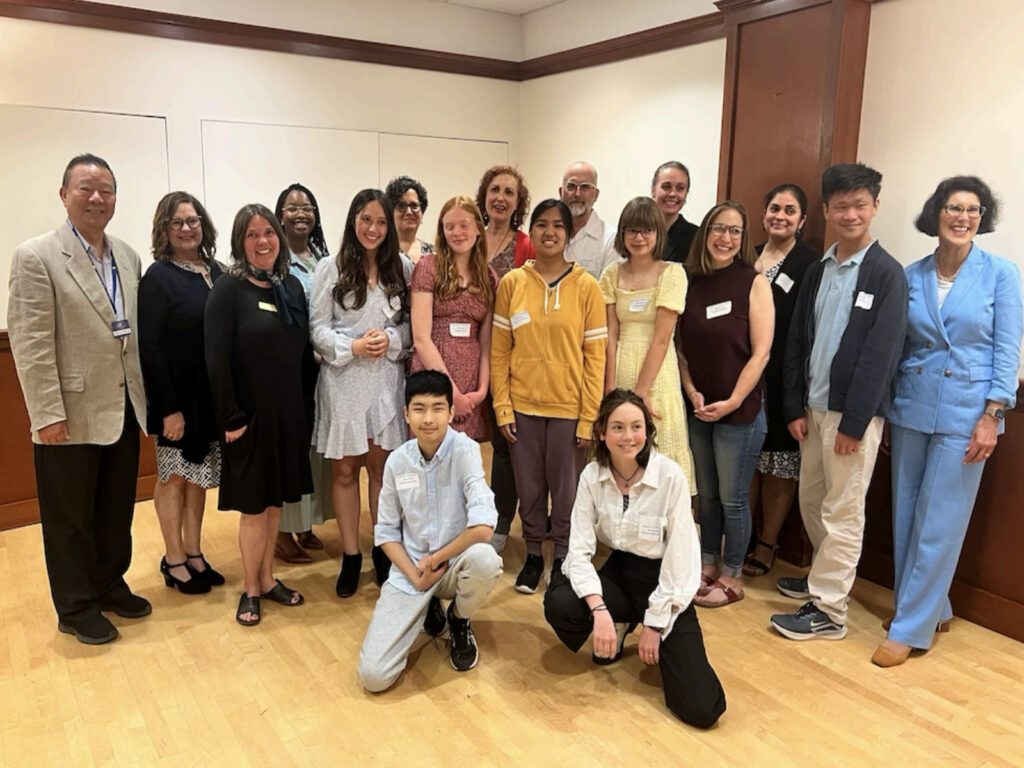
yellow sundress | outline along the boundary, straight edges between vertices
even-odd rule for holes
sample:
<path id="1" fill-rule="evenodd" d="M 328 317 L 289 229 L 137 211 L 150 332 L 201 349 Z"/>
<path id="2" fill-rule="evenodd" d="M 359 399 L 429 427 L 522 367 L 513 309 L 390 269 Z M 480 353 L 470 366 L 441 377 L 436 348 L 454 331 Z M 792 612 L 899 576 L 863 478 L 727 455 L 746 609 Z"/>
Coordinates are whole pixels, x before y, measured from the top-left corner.
<path id="1" fill-rule="evenodd" d="M 606 304 L 614 304 L 619 326 L 618 339 L 615 356 L 615 387 L 634 389 L 648 350 L 653 340 L 657 307 L 665 307 L 679 314 L 684 310 L 687 287 L 687 279 L 681 264 L 667 263 L 654 287 L 642 290 L 625 290 L 618 287 L 620 262 L 614 262 L 603 270 L 599 283 Z M 661 416 L 656 422 L 658 451 L 677 462 L 686 474 L 692 494 L 696 493 L 692 460 L 689 448 L 686 413 L 683 400 L 673 335 L 663 361 L 650 390 L 649 398 L 652 408 Z"/>

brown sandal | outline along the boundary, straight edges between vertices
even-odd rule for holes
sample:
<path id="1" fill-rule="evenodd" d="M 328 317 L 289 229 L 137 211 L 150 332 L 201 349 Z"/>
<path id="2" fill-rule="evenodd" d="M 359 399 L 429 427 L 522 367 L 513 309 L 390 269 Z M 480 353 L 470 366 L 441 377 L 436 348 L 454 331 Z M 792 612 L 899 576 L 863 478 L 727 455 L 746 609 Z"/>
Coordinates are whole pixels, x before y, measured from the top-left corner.
<path id="1" fill-rule="evenodd" d="M 698 596 L 704 596 L 710 591 L 717 582 L 715 579 L 704 573 L 701 573 L 701 585 L 696 594 Z"/>
<path id="2" fill-rule="evenodd" d="M 719 581 L 715 581 L 703 596 L 699 595 L 693 601 L 697 606 L 705 608 L 717 608 L 732 604 L 741 601 L 745 596 L 744 592 L 739 593 Z M 712 602 L 700 599 L 711 593 L 716 588 L 721 589 L 726 598 L 724 601 Z"/>
<path id="3" fill-rule="evenodd" d="M 295 542 L 291 534 L 280 534 L 275 545 L 274 555 L 286 563 L 295 564 L 308 564 L 313 562 L 313 558 L 300 547 Z"/>

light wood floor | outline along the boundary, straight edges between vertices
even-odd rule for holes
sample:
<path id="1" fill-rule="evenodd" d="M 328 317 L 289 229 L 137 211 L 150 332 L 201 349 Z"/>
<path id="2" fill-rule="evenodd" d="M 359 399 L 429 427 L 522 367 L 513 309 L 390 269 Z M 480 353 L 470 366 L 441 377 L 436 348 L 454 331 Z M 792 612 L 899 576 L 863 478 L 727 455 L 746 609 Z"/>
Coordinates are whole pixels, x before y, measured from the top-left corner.
<path id="1" fill-rule="evenodd" d="M 591 665 L 588 646 L 575 657 L 562 647 L 543 620 L 541 595 L 520 595 L 511 586 L 524 554 L 521 539 L 509 542 L 505 575 L 473 625 L 482 651 L 478 669 L 460 675 L 449 667 L 445 650 L 422 637 L 397 688 L 378 696 L 363 693 L 356 679 L 357 656 L 377 592 L 365 558 L 361 590 L 345 602 L 333 596 L 339 541 L 333 522 L 317 530 L 329 545 L 312 566 L 281 566 L 277 574 L 306 594 L 306 605 L 292 609 L 266 602 L 261 626 L 243 629 L 232 619 L 241 585 L 236 514 L 217 512 L 215 491 L 208 502 L 204 552 L 230 581 L 207 596 L 186 596 L 164 587 L 156 568 L 163 550 L 151 502 L 137 505 L 131 587 L 154 602 L 153 616 L 135 622 L 112 617 L 123 637 L 107 646 L 87 647 L 58 632 L 48 593 L 38 525 L 0 533 L 0 765 L 12 768 L 47 766 L 213 766 L 490 766 L 785 766 L 789 765 L 1024 766 L 1024 645 L 958 619 L 932 651 L 889 671 L 869 664 L 890 604 L 889 592 L 869 583 L 857 583 L 846 640 L 793 643 L 769 630 L 768 614 L 796 607 L 773 589 L 773 576 L 796 573 L 785 565 L 748 585 L 744 602 L 700 615 L 709 656 L 728 694 L 728 711 L 715 729 L 701 733 L 673 719 L 662 704 L 659 673 L 640 664 L 632 637 L 623 660 L 609 669 Z M 364 553 L 369 549 L 369 526 L 364 524 Z"/>

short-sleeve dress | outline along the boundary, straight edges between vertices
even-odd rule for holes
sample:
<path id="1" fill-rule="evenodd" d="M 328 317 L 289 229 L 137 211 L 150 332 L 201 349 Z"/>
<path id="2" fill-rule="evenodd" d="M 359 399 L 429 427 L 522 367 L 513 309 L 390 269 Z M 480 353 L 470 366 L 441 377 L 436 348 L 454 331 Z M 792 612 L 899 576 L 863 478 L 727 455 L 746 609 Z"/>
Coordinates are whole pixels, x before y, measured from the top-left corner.
<path id="1" fill-rule="evenodd" d="M 478 389 L 481 350 L 479 336 L 480 327 L 493 311 L 493 305 L 486 302 L 482 294 L 463 290 L 454 299 L 442 300 L 434 296 L 431 337 L 456 387 L 463 393 Z M 422 255 L 414 270 L 410 287 L 412 291 L 433 293 L 436 274 L 436 255 L 431 253 Z M 454 428 L 472 438 L 482 440 L 487 436 L 483 404 L 476 406 L 468 416 L 457 418 L 451 423 Z M 425 366 L 414 350 L 410 367 L 411 372 L 423 370 Z M 497 287 L 498 278 L 494 268 L 487 267 L 493 295 Z"/>
<path id="2" fill-rule="evenodd" d="M 620 263 L 616 262 L 604 268 L 599 283 L 606 304 L 614 304 L 619 327 L 615 361 L 615 386 L 630 389 L 635 387 L 647 352 L 653 340 L 657 307 L 661 306 L 680 314 L 685 307 L 687 280 L 682 265 L 675 263 L 667 263 L 654 287 L 641 290 L 625 290 L 618 287 Z M 692 460 L 689 449 L 686 413 L 682 398 L 679 370 L 673 337 L 651 388 L 649 396 L 651 407 L 662 416 L 657 424 L 657 445 L 660 453 L 676 461 L 685 472 L 692 494 L 695 490 Z"/>
<path id="3" fill-rule="evenodd" d="M 362 455 L 368 453 L 368 440 L 387 451 L 394 450 L 405 441 L 407 435 L 403 416 L 405 367 L 403 362 L 411 346 L 411 331 L 408 313 L 397 296 L 389 298 L 380 284 L 367 292 L 364 306 L 357 308 L 352 307 L 353 299 L 347 299 L 345 309 L 334 299 L 333 289 L 338 279 L 337 259 L 329 257 L 319 262 L 314 276 L 310 316 L 310 327 L 313 346 L 322 358 L 316 393 L 316 415 L 313 441 L 317 451 L 331 459 Z M 386 355 L 376 359 L 355 356 L 351 344 L 373 328 L 385 331 L 391 340 Z M 410 278 L 414 266 L 404 255 L 402 259 L 405 281 Z"/>

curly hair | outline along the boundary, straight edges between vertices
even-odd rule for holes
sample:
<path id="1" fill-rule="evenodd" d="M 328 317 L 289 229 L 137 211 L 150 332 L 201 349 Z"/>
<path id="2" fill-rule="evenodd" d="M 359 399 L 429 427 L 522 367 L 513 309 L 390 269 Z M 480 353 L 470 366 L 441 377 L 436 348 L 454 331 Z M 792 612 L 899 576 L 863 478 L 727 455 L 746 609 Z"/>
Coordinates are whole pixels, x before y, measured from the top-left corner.
<path id="1" fill-rule="evenodd" d="M 167 194 L 159 201 L 154 215 L 151 239 L 153 258 L 159 261 L 170 261 L 173 257 L 173 250 L 169 241 L 169 233 L 170 224 L 178 207 L 183 204 L 188 204 L 193 207 L 200 221 L 202 236 L 198 251 L 199 258 L 208 265 L 212 264 L 216 251 L 217 232 L 204 206 L 190 193 L 183 191 L 175 191 Z"/>
<path id="2" fill-rule="evenodd" d="M 385 193 L 390 202 L 390 210 L 394 210 L 405 193 L 411 189 L 416 192 L 419 202 L 421 212 L 425 214 L 428 204 L 428 196 L 427 191 L 423 185 L 419 181 L 408 176 L 403 175 L 395 178 L 389 181 L 385 189 Z"/>
<path id="3" fill-rule="evenodd" d="M 753 267 L 758 259 L 751 242 L 749 230 L 749 218 L 743 205 L 737 201 L 727 200 L 716 205 L 707 213 L 694 237 L 684 265 L 689 275 L 709 276 L 713 273 L 712 260 L 707 249 L 707 242 L 711 226 L 719 215 L 726 210 L 734 210 L 741 216 L 743 229 L 740 247 L 734 259 Z"/>
<path id="4" fill-rule="evenodd" d="M 272 271 L 277 277 L 284 279 L 289 273 L 290 256 L 287 246 L 284 231 L 275 215 L 265 206 L 259 203 L 253 203 L 243 206 L 237 213 L 233 223 L 231 239 L 231 264 L 226 272 L 241 281 L 254 272 L 246 259 L 245 250 L 246 233 L 253 218 L 262 217 L 270 223 L 279 241 L 279 251 L 274 263 Z"/>
<path id="5" fill-rule="evenodd" d="M 389 301 L 396 296 L 400 298 L 402 311 L 408 312 L 408 294 L 402 260 L 399 251 L 398 237 L 389 201 L 382 190 L 366 188 L 357 193 L 351 203 L 346 220 L 341 246 L 337 256 L 338 280 L 333 289 L 333 297 L 342 309 L 359 309 L 365 305 L 368 289 L 368 283 L 363 261 L 366 251 L 358 239 L 355 226 L 356 220 L 361 211 L 372 202 L 377 202 L 385 214 L 387 233 L 377 250 L 376 259 L 379 285 L 383 288 Z M 351 293 L 353 301 L 351 308 L 346 306 L 346 301 Z"/>
<path id="6" fill-rule="evenodd" d="M 476 204 L 481 212 L 485 225 L 489 223 L 489 218 L 486 212 L 486 200 L 487 192 L 494 178 L 500 175 L 510 175 L 516 180 L 517 188 L 517 202 L 511 218 L 511 226 L 513 230 L 517 229 L 525 222 L 526 214 L 530 207 L 530 194 L 524 178 L 515 167 L 507 165 L 498 165 L 492 167 L 485 172 L 481 178 L 476 195 Z"/>
<path id="7" fill-rule="evenodd" d="M 599 406 L 598 414 L 592 426 L 592 444 L 591 451 L 594 459 L 603 467 L 610 467 L 611 459 L 610 453 L 602 437 L 607 431 L 609 419 L 614 411 L 621 405 L 631 404 L 639 408 L 644 416 L 646 440 L 644 445 L 637 455 L 637 463 L 642 467 L 646 467 L 652 450 L 656 449 L 656 425 L 641 397 L 631 390 L 617 387 L 604 396 Z"/>
<path id="8" fill-rule="evenodd" d="M 986 183 L 976 176 L 955 176 L 943 180 L 924 204 L 921 212 L 914 221 L 915 227 L 924 234 L 934 237 L 938 235 L 938 221 L 941 210 L 951 195 L 957 192 L 966 192 L 975 194 L 978 198 L 981 206 L 985 207 L 985 212 L 980 221 L 977 233 L 982 234 L 993 232 L 999 215 L 999 205 L 991 190 Z"/>
<path id="9" fill-rule="evenodd" d="M 489 276 L 486 237 L 482 215 L 472 199 L 464 195 L 459 195 L 450 199 L 443 205 L 438 218 L 435 248 L 435 261 L 436 273 L 433 293 L 441 300 L 449 300 L 455 298 L 463 289 L 459 284 L 459 276 L 454 254 L 447 241 L 444 231 L 444 218 L 452 209 L 457 208 L 467 212 L 473 217 L 477 230 L 477 238 L 472 248 L 469 258 L 470 284 L 466 289 L 478 292 L 489 307 L 494 300 L 494 287 Z"/>
<path id="10" fill-rule="evenodd" d="M 315 223 L 309 235 L 308 240 L 310 251 L 315 260 L 319 261 L 330 253 L 322 227 L 320 208 L 314 195 L 309 189 L 300 183 L 295 183 L 290 185 L 280 193 L 275 208 L 275 214 L 279 221 L 283 222 L 283 210 L 286 199 L 292 191 L 298 191 L 306 195 L 314 209 Z"/>

